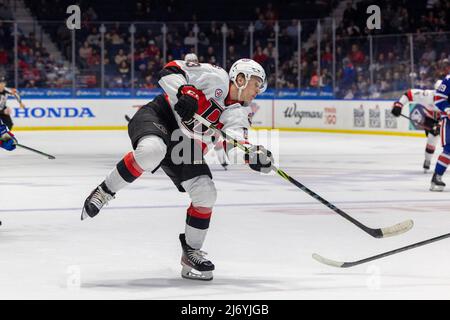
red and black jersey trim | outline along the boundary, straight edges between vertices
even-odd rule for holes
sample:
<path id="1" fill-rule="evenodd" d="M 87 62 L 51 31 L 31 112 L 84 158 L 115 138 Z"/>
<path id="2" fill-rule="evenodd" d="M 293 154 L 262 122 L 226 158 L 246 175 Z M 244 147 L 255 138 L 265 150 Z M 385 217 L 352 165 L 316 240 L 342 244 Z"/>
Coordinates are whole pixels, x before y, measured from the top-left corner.
<path id="1" fill-rule="evenodd" d="M 160 79 L 165 76 L 173 74 L 180 74 L 185 78 L 187 79 L 186 74 L 181 68 L 175 61 L 170 61 L 172 62 L 167 63 L 164 67 L 159 73 L 159 77 Z"/>

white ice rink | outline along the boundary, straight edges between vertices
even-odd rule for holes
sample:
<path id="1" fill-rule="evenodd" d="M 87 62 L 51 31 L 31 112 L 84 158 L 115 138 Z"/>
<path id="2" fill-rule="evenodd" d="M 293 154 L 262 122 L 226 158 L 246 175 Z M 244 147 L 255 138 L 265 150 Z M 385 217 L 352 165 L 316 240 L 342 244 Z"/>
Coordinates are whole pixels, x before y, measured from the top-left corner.
<path id="1" fill-rule="evenodd" d="M 180 278 L 180 246 L 177 234 L 183 233 L 188 196 L 178 192 L 162 170 L 153 175 L 146 174 L 123 191 L 94 219 L 79 221 L 83 200 L 130 148 L 126 131 L 62 131 L 58 132 L 16 132 L 19 142 L 55 155 L 57 160 L 49 160 L 24 149 L 9 153 L 0 149 L 0 220 L 4 223 L 0 228 L 0 299 L 315 299 L 399 299 L 403 298 L 450 299 L 450 239 L 442 241 L 363 265 L 347 269 L 339 269 L 320 264 L 310 257 L 315 252 L 333 259 L 351 261 L 450 232 L 450 188 L 441 194 L 428 191 L 431 174 L 423 174 L 422 167 L 425 139 L 405 137 L 312 133 L 280 133 L 280 167 L 329 201 L 370 227 L 385 227 L 410 218 L 416 223 L 408 233 L 387 239 L 374 239 L 286 181 L 277 176 L 262 176 L 244 167 L 236 167 L 224 172 L 218 165 L 212 166 L 218 197 L 205 247 L 216 267 L 213 282 L 196 282 Z"/>

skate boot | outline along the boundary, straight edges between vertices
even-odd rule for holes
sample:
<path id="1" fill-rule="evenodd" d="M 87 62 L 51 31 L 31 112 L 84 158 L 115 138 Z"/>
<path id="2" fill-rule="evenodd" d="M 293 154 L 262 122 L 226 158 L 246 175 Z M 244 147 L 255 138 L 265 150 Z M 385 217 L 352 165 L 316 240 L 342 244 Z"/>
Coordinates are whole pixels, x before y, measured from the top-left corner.
<path id="1" fill-rule="evenodd" d="M 186 243 L 185 234 L 180 234 L 179 237 L 183 251 L 181 261 L 182 269 L 181 274 L 183 278 L 195 280 L 202 280 L 207 281 L 213 279 L 214 264 L 210 261 L 203 257 L 207 254 L 200 250 L 193 249 Z"/>
<path id="2" fill-rule="evenodd" d="M 446 185 L 442 180 L 442 176 L 438 175 L 435 173 L 434 172 L 431 183 L 430 191 L 443 191 Z"/>
<path id="3" fill-rule="evenodd" d="M 102 207 L 107 204 L 110 200 L 114 199 L 114 193 L 109 192 L 103 182 L 102 184 L 95 188 L 88 197 L 85 201 L 81 216 L 81 221 L 88 217 L 92 218 L 97 215 Z"/>
<path id="4" fill-rule="evenodd" d="M 431 161 L 429 160 L 425 160 L 423 164 L 424 173 L 427 173 L 428 170 L 430 170 Z"/>

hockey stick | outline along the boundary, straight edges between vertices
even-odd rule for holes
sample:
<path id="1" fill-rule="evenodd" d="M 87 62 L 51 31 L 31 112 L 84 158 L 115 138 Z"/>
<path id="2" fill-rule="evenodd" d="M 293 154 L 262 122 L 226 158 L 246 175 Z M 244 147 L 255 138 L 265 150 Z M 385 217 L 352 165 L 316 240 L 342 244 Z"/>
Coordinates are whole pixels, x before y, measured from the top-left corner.
<path id="1" fill-rule="evenodd" d="M 431 131 L 432 130 L 434 129 L 427 127 L 407 116 L 402 114 L 399 115 L 409 120 L 422 128 L 422 129 Z"/>
<path id="2" fill-rule="evenodd" d="M 15 143 L 16 146 L 39 154 L 45 156 L 49 159 L 57 159 L 52 155 L 50 155 L 35 149 L 29 147 L 18 143 Z"/>
<path id="3" fill-rule="evenodd" d="M 127 115 L 125 115 L 125 118 L 127 122 L 130 122 L 131 118 Z"/>
<path id="4" fill-rule="evenodd" d="M 374 229 L 366 226 L 329 202 L 290 176 L 282 170 L 272 165 L 272 170 L 276 172 L 279 176 L 293 184 L 303 191 L 323 204 L 364 231 L 373 237 L 378 238 L 384 238 L 401 234 L 410 230 L 413 226 L 413 220 L 408 220 L 389 227 Z M 247 153 L 251 152 L 249 149 L 241 144 L 236 140 L 228 135 L 223 131 L 212 124 L 197 114 L 195 113 L 194 118 L 207 127 L 217 131 L 230 143 Z"/>
<path id="5" fill-rule="evenodd" d="M 365 263 L 399 253 L 405 251 L 415 248 L 423 246 L 431 243 L 445 239 L 450 237 L 450 233 L 448 233 L 443 235 L 433 238 L 419 242 L 403 247 L 393 250 L 389 251 L 373 256 L 356 261 L 350 262 L 341 262 L 329 259 L 321 256 L 315 253 L 312 256 L 315 260 L 321 263 L 331 266 L 341 268 L 346 268 L 351 267 Z"/>

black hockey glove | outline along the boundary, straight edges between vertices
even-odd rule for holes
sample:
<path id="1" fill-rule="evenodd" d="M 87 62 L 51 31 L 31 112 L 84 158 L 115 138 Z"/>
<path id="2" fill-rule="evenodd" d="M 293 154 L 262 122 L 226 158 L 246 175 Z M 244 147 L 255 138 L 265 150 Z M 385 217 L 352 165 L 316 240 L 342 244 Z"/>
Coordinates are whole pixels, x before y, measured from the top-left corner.
<path id="1" fill-rule="evenodd" d="M 424 126 L 428 128 L 427 129 L 432 135 L 437 136 L 440 134 L 440 130 L 441 128 L 439 123 L 440 122 L 430 117 L 426 117 L 424 122 Z"/>
<path id="2" fill-rule="evenodd" d="M 245 155 L 245 160 L 249 165 L 251 169 L 260 172 L 268 174 L 271 170 L 271 167 L 274 161 L 272 153 L 268 150 L 266 150 L 263 146 L 259 145 L 250 147 L 250 153 Z"/>
<path id="3" fill-rule="evenodd" d="M 395 117 L 399 117 L 402 111 L 402 109 L 403 105 L 401 103 L 397 101 L 398 102 L 395 102 L 391 111 L 391 112 Z"/>
<path id="4" fill-rule="evenodd" d="M 193 115 L 197 112 L 198 108 L 199 95 L 198 90 L 194 86 L 190 85 L 184 85 L 179 88 L 177 95 L 178 101 L 174 107 L 175 111 L 181 116 L 182 121 L 188 121 L 192 119 Z"/>
<path id="5" fill-rule="evenodd" d="M 438 124 L 436 124 L 432 127 L 431 134 L 435 136 L 439 136 L 440 134 L 441 126 Z"/>

